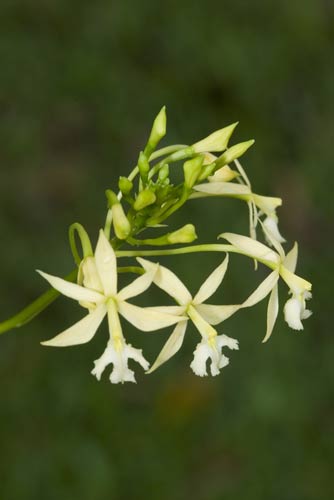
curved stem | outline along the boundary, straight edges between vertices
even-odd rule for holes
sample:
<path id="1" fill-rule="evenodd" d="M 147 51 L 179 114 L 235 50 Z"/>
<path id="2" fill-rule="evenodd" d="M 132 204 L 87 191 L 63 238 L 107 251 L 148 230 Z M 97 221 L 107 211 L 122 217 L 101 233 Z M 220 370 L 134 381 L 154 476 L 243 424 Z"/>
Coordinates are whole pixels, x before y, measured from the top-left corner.
<path id="1" fill-rule="evenodd" d="M 30 321 L 52 303 L 60 294 L 59 292 L 54 289 L 50 289 L 44 293 L 28 306 L 21 311 L 17 314 L 5 321 L 0 324 L 0 334 L 1 334 L 16 327 L 19 327 L 29 322 Z M 76 269 L 65 277 L 66 280 L 72 282 L 76 281 L 77 275 L 77 269 Z"/>

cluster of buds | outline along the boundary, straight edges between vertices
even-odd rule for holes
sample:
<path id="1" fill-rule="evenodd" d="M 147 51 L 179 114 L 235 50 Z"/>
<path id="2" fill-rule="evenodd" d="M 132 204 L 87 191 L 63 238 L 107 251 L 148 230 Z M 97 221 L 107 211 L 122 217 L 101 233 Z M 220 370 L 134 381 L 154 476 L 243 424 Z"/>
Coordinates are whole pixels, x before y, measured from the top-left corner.
<path id="1" fill-rule="evenodd" d="M 253 192 L 251 184 L 239 160 L 253 144 L 254 140 L 228 145 L 237 123 L 232 124 L 191 145 L 174 145 L 157 149 L 159 143 L 166 133 L 166 113 L 163 107 L 155 120 L 146 145 L 139 154 L 137 164 L 128 177 L 120 177 L 118 183 L 119 193 L 107 188 L 107 213 L 104 227 L 99 232 L 97 244 L 94 252 L 89 236 L 80 223 L 71 224 L 69 235 L 70 245 L 77 268 L 65 279 L 38 271 L 53 288 L 14 317 L 0 324 L 0 333 L 28 322 L 45 308 L 60 294 L 75 300 L 87 312 L 82 319 L 52 339 L 42 342 L 43 345 L 63 347 L 89 342 L 93 338 L 104 318 L 108 319 L 109 337 L 105 351 L 96 361 L 92 373 L 99 381 L 107 365 L 112 365 L 109 379 L 113 383 L 135 382 L 135 373 L 128 365 L 134 361 L 147 373 L 151 373 L 167 361 L 179 351 L 183 343 L 189 321 L 193 323 L 200 336 L 189 366 L 197 376 L 217 375 L 229 362 L 225 349 L 235 350 L 239 348 L 238 341 L 219 332 L 215 327 L 242 309 L 252 307 L 269 296 L 266 331 L 263 341 L 267 341 L 272 333 L 279 310 L 278 295 L 278 283 L 280 279 L 288 286 L 291 297 L 287 299 L 283 311 L 286 322 L 294 330 L 303 330 L 302 321 L 312 314 L 306 307 L 306 302 L 311 296 L 311 283 L 295 274 L 298 249 L 297 244 L 286 254 L 282 245 L 285 241 L 279 230 L 276 210 L 282 203 L 280 198 L 261 195 Z M 212 196 L 239 199 L 247 203 L 249 214 L 249 236 L 228 232 L 218 235 L 228 243 L 210 243 L 194 245 L 197 236 L 194 224 L 190 223 L 171 231 L 166 231 L 166 220 L 190 199 L 201 199 Z M 230 253 L 239 253 L 272 270 L 255 291 L 238 303 L 219 305 L 206 302 L 220 287 L 227 271 Z M 205 279 L 195 296 L 172 270 L 160 264 L 158 257 L 213 252 L 224 252 L 223 262 Z M 141 332 L 156 331 L 174 325 L 172 332 L 152 365 L 144 357 L 142 350 L 127 343 L 121 323 L 121 316 Z M 157 286 L 175 301 L 175 305 L 141 307 L 128 301 L 144 292 L 151 286 Z M 138 275 L 130 284 L 118 290 L 119 273 L 133 273 Z M 174 184 L 172 172 L 181 164 L 183 181 Z M 135 259 L 134 265 L 121 267 L 118 262 L 124 257 Z M 160 231 L 157 237 L 141 237 L 145 230 Z M 257 227 L 261 228 L 266 244 L 257 240 Z M 81 253 L 77 247 L 76 235 L 81 243 Z"/>

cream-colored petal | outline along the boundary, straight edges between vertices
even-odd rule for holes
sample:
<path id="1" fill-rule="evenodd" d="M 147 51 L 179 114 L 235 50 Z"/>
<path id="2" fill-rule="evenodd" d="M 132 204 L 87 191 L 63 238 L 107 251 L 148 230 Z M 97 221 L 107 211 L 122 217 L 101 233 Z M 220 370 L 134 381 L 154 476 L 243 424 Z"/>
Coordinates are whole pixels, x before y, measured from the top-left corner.
<path id="1" fill-rule="evenodd" d="M 282 265 L 280 268 L 280 274 L 283 279 L 287 284 L 292 292 L 297 295 L 304 292 L 305 290 L 309 292 L 312 288 L 312 284 L 304 279 L 298 276 L 290 271 L 284 266 Z"/>
<path id="2" fill-rule="evenodd" d="M 105 300 L 104 296 L 100 293 L 70 282 L 60 278 L 56 277 L 38 270 L 37 272 L 45 279 L 49 282 L 52 287 L 64 295 L 75 300 L 80 301 L 97 303 L 101 303 Z"/>
<path id="3" fill-rule="evenodd" d="M 182 321 L 177 324 L 172 333 L 163 347 L 157 358 L 150 369 L 147 373 L 151 373 L 177 353 L 182 346 L 186 330 L 187 325 L 187 321 Z"/>
<path id="4" fill-rule="evenodd" d="M 143 275 L 134 280 L 131 284 L 123 288 L 117 295 L 118 299 L 122 301 L 136 296 L 142 293 L 149 288 L 152 283 L 157 270 L 159 265 L 155 263 L 155 268 L 152 268 L 152 270 L 148 271 Z"/>
<path id="5" fill-rule="evenodd" d="M 167 314 L 176 315 L 180 316 L 184 314 L 186 310 L 186 306 L 149 306 L 151 307 L 146 307 L 146 309 Z"/>
<path id="6" fill-rule="evenodd" d="M 224 260 L 209 276 L 201 286 L 198 292 L 195 296 L 193 300 L 193 304 L 200 304 L 204 302 L 215 293 L 218 288 L 222 282 L 226 272 L 228 266 L 229 258 L 228 253 Z"/>
<path id="7" fill-rule="evenodd" d="M 258 287 L 241 305 L 241 308 L 245 308 L 253 306 L 264 299 L 272 290 L 276 284 L 279 278 L 279 274 L 277 270 L 274 270 Z"/>
<path id="8" fill-rule="evenodd" d="M 266 334 L 262 342 L 264 343 L 265 342 L 269 339 L 271 335 L 277 318 L 279 307 L 278 288 L 277 283 L 272 290 L 269 300 L 268 304 L 267 313 L 267 327 Z"/>
<path id="9" fill-rule="evenodd" d="M 189 303 L 192 299 L 191 295 L 185 286 L 177 276 L 170 270 L 163 266 L 159 265 L 158 269 L 153 280 L 156 285 L 163 290 L 177 301 L 181 305 Z M 141 258 L 137 258 L 137 260 L 142 266 L 146 271 L 152 270 L 152 268 L 155 264 L 145 259 Z"/>
<path id="10" fill-rule="evenodd" d="M 107 312 L 106 305 L 102 304 L 89 314 L 69 328 L 52 339 L 47 341 L 41 342 L 42 345 L 60 347 L 64 347 L 73 345 L 77 345 L 89 342 L 93 337 Z"/>
<path id="11" fill-rule="evenodd" d="M 251 257 L 261 260 L 271 262 L 277 264 L 280 262 L 280 258 L 278 254 L 265 245 L 251 238 L 241 235 L 233 233 L 222 233 L 219 237 L 223 238 L 230 242 L 234 246 L 245 254 Z"/>
<path id="12" fill-rule="evenodd" d="M 137 328 L 142 331 L 151 331 L 158 330 L 165 327 L 170 326 L 180 321 L 188 319 L 187 317 L 181 316 L 176 316 L 169 314 L 159 312 L 152 310 L 148 308 L 139 307 L 129 303 L 125 302 L 118 303 L 119 313 L 128 321 Z"/>
<path id="13" fill-rule="evenodd" d="M 116 256 L 114 251 L 111 245 L 104 234 L 103 230 L 100 230 L 99 237 L 95 253 L 95 260 L 98 273 L 106 296 L 116 295 L 117 290 L 117 267 Z"/>
<path id="14" fill-rule="evenodd" d="M 211 182 L 207 183 L 199 184 L 193 187 L 193 190 L 217 196 L 221 195 L 226 196 L 230 196 L 249 195 L 251 192 L 248 186 L 236 183 L 228 182 Z"/>
<path id="15" fill-rule="evenodd" d="M 298 257 L 298 246 L 297 242 L 295 242 L 293 247 L 292 248 L 287 254 L 285 258 L 283 263 L 285 268 L 289 270 L 290 272 L 295 273 Z"/>
<path id="16" fill-rule="evenodd" d="M 261 220 L 260 223 L 265 236 L 269 244 L 276 250 L 279 255 L 282 262 L 285 257 L 285 253 L 283 248 L 279 240 L 280 239 L 277 239 L 272 231 L 268 230 L 268 228 Z"/>
<path id="17" fill-rule="evenodd" d="M 241 308 L 241 305 L 219 305 L 203 304 L 199 304 L 194 306 L 197 311 L 202 317 L 203 319 L 211 325 L 216 325 L 229 318 L 230 317 Z"/>

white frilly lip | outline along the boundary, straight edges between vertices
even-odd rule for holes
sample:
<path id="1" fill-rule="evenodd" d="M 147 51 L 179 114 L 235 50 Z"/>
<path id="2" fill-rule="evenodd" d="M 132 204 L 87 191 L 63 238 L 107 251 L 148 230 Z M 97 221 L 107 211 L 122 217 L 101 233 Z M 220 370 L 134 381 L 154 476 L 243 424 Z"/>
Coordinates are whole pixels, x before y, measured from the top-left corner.
<path id="1" fill-rule="evenodd" d="M 239 349 L 237 340 L 231 338 L 225 335 L 220 335 L 211 341 L 214 345 L 210 345 L 209 341 L 203 339 L 196 347 L 193 360 L 190 366 L 195 374 L 201 377 L 208 375 L 206 365 L 208 360 L 211 359 L 210 369 L 212 377 L 219 374 L 221 369 L 229 364 L 229 360 L 222 352 L 222 348 L 225 346 L 234 350 Z"/>
<path id="2" fill-rule="evenodd" d="M 113 369 L 110 375 L 110 382 L 114 384 L 128 382 L 136 383 L 134 371 L 128 368 L 128 363 L 129 359 L 132 359 L 141 365 L 145 372 L 149 367 L 149 362 L 143 357 L 141 349 L 137 349 L 128 344 L 124 343 L 119 349 L 115 349 L 112 341 L 109 341 L 105 350 L 100 358 L 94 361 L 95 366 L 91 373 L 100 381 L 103 372 L 109 364 L 113 364 Z"/>

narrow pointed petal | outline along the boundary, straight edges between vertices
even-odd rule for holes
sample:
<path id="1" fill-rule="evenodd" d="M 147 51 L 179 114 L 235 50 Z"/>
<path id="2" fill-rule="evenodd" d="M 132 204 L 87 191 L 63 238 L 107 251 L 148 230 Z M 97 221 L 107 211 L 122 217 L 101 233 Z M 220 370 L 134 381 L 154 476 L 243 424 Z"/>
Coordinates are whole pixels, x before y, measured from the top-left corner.
<path id="1" fill-rule="evenodd" d="M 137 328 L 142 331 L 152 331 L 161 329 L 174 324 L 180 321 L 188 319 L 187 317 L 181 316 L 176 316 L 169 314 L 153 311 L 149 308 L 144 308 L 133 305 L 126 302 L 120 302 L 118 305 L 119 313 L 128 321 Z"/>
<path id="2" fill-rule="evenodd" d="M 99 237 L 95 253 L 95 260 L 98 273 L 106 296 L 116 295 L 117 290 L 117 269 L 116 256 L 114 251 L 111 245 L 104 234 L 103 230 L 100 230 Z"/>
<path id="3" fill-rule="evenodd" d="M 247 195 L 251 194 L 249 187 L 241 184 L 229 182 L 210 182 L 208 183 L 199 184 L 193 187 L 194 190 L 216 196 L 222 195 L 223 196 L 232 196 Z"/>
<path id="4" fill-rule="evenodd" d="M 80 301 L 97 303 L 101 303 L 105 300 L 104 296 L 98 292 L 83 287 L 74 283 L 71 283 L 65 280 L 51 275 L 38 270 L 37 272 L 45 279 L 49 282 L 51 286 L 62 294 L 70 298 Z"/>
<path id="5" fill-rule="evenodd" d="M 119 300 L 123 301 L 136 296 L 142 293 L 149 288 L 152 283 L 157 270 L 159 265 L 155 263 L 155 268 L 147 272 L 143 275 L 134 280 L 131 284 L 123 288 L 117 295 Z"/>
<path id="6" fill-rule="evenodd" d="M 177 301 L 180 305 L 184 305 L 190 302 L 192 298 L 189 292 L 185 286 L 177 276 L 170 270 L 160 264 L 153 281 L 156 285 L 167 293 Z M 142 266 L 147 271 L 151 270 L 155 264 L 145 259 L 141 258 L 137 258 L 137 260 Z"/>
<path id="7" fill-rule="evenodd" d="M 186 330 L 187 325 L 187 321 L 182 321 L 177 324 L 172 333 L 163 347 L 160 353 L 150 369 L 147 373 L 151 373 L 177 353 L 182 346 Z"/>
<path id="8" fill-rule="evenodd" d="M 279 240 L 275 236 L 273 232 L 268 229 L 267 225 L 260 221 L 263 231 L 265 236 L 268 241 L 277 252 L 282 260 L 285 258 L 285 253 L 283 248 Z"/>
<path id="9" fill-rule="evenodd" d="M 296 268 L 297 264 L 298 254 L 298 245 L 296 241 L 294 245 L 292 248 L 287 254 L 285 258 L 283 263 L 285 268 L 287 268 L 290 272 L 295 273 Z"/>
<path id="10" fill-rule="evenodd" d="M 211 325 L 216 325 L 229 318 L 230 317 L 241 308 L 241 305 L 219 305 L 203 304 L 199 304 L 194 306 L 197 311 L 203 318 L 207 322 Z"/>
<path id="11" fill-rule="evenodd" d="M 234 246 L 245 254 L 251 257 L 262 260 L 270 262 L 277 264 L 280 262 L 280 258 L 278 254 L 265 245 L 251 238 L 242 235 L 231 233 L 223 233 L 218 237 L 224 238 Z"/>
<path id="12" fill-rule="evenodd" d="M 287 284 L 292 292 L 295 294 L 303 293 L 306 289 L 306 291 L 310 291 L 312 288 L 312 284 L 304 279 L 298 276 L 290 271 L 284 266 L 282 265 L 280 269 L 280 274 L 283 279 Z"/>
<path id="13" fill-rule="evenodd" d="M 263 340 L 262 341 L 263 343 L 267 341 L 270 337 L 272 333 L 277 317 L 279 308 L 278 289 L 277 283 L 272 290 L 269 300 L 268 304 L 267 313 L 267 327 L 266 334 Z"/>
<path id="14" fill-rule="evenodd" d="M 279 278 L 279 274 L 277 270 L 274 270 L 258 287 L 245 301 L 241 306 L 243 308 L 251 307 L 264 299 L 272 290 L 276 284 Z"/>
<path id="15" fill-rule="evenodd" d="M 167 314 L 180 316 L 184 314 L 186 310 L 186 306 L 151 306 L 144 308 L 150 310 Z"/>
<path id="16" fill-rule="evenodd" d="M 60 347 L 64 347 L 73 345 L 77 345 L 89 342 L 94 336 L 96 332 L 107 312 L 105 304 L 102 304 L 96 308 L 93 312 L 89 314 L 69 328 L 52 339 L 47 341 L 41 342 L 42 345 Z"/>
<path id="17" fill-rule="evenodd" d="M 228 266 L 229 258 L 227 254 L 224 260 L 209 276 L 202 285 L 193 300 L 193 304 L 200 304 L 204 302 L 213 295 L 218 288 L 222 282 L 226 272 Z"/>

